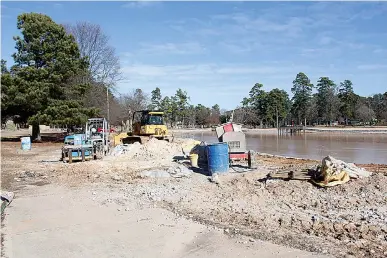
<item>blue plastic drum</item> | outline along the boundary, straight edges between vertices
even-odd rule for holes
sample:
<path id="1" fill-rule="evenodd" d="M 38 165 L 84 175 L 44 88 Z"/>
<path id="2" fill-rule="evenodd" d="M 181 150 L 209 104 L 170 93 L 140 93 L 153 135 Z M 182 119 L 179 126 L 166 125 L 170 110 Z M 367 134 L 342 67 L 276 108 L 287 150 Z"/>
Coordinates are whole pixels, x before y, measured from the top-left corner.
<path id="1" fill-rule="evenodd" d="M 208 170 L 210 175 L 212 175 L 215 173 L 227 173 L 229 170 L 229 156 L 228 149 L 229 151 L 228 144 L 226 143 L 213 143 L 215 144 L 210 144 L 207 146 L 207 150 Z"/>
<path id="2" fill-rule="evenodd" d="M 24 150 L 31 150 L 31 138 L 29 137 L 21 137 L 21 149 Z"/>

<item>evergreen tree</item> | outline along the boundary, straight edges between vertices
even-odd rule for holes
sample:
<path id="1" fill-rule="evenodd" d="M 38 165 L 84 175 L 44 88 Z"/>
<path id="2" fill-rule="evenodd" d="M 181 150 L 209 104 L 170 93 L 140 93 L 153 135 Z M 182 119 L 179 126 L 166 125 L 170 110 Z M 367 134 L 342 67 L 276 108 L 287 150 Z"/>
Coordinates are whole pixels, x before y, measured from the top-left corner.
<path id="1" fill-rule="evenodd" d="M 18 16 L 17 27 L 22 35 L 14 37 L 17 52 L 12 55 L 15 63 L 11 69 L 12 80 L 6 84 L 7 98 L 14 101 L 8 102 L 6 108 L 10 111 L 10 115 L 19 115 L 22 119 L 32 124 L 33 128 L 33 139 L 40 139 L 39 124 L 74 125 L 79 125 L 86 122 L 87 118 L 97 114 L 97 110 L 84 108 L 82 99 L 89 88 L 88 84 L 79 82 L 72 79 L 79 76 L 87 76 L 88 63 L 80 55 L 78 47 L 73 37 L 67 34 L 62 26 L 56 23 L 47 15 L 35 13 L 25 13 Z"/>

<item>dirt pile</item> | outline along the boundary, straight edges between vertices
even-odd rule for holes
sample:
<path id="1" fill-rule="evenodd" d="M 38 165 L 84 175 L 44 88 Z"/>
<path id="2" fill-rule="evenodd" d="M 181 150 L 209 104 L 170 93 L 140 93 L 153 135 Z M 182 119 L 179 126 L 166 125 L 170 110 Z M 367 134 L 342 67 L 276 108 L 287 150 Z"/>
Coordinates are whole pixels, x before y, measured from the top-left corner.
<path id="1" fill-rule="evenodd" d="M 121 155 L 116 159 L 120 160 L 125 159 L 129 159 L 139 161 L 150 161 L 164 159 L 170 159 L 172 160 L 175 155 L 181 155 L 181 145 L 176 143 L 171 143 L 153 138 L 144 144 L 136 143 L 132 144 L 128 146 L 126 152 Z"/>

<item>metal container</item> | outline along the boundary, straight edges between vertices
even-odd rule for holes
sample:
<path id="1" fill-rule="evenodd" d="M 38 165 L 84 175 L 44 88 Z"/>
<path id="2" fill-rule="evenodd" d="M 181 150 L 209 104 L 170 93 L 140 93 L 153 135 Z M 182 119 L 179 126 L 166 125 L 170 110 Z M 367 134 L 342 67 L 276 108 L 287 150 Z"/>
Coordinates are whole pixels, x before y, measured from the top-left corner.
<path id="1" fill-rule="evenodd" d="M 194 165 L 195 163 L 197 167 L 207 170 L 208 163 L 207 158 L 207 154 L 206 150 L 207 146 L 207 143 L 203 142 L 201 142 L 201 143 L 195 146 L 190 152 L 190 158 L 191 160 L 191 155 L 197 154 L 197 158 L 193 156 L 192 157 L 193 159 L 197 159 L 195 160 L 194 161 Z"/>
<path id="2" fill-rule="evenodd" d="M 215 143 L 207 145 L 207 153 L 208 167 L 209 175 L 213 175 L 215 173 L 227 173 L 229 169 L 229 159 L 228 144 L 226 143 Z"/>
<path id="3" fill-rule="evenodd" d="M 31 138 L 29 137 L 21 137 L 21 149 L 24 150 L 31 150 Z"/>

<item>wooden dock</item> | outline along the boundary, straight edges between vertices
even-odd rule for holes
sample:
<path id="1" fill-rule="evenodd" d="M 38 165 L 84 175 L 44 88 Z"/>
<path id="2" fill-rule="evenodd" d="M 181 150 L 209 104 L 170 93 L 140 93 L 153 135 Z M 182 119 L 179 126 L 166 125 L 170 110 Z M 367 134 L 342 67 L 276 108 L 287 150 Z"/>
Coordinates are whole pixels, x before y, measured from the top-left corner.
<path id="1" fill-rule="evenodd" d="M 294 134 L 298 134 L 305 133 L 305 126 L 301 126 L 302 125 L 298 126 L 283 126 L 278 128 L 278 134 L 280 135 L 289 134 L 293 135 Z"/>

